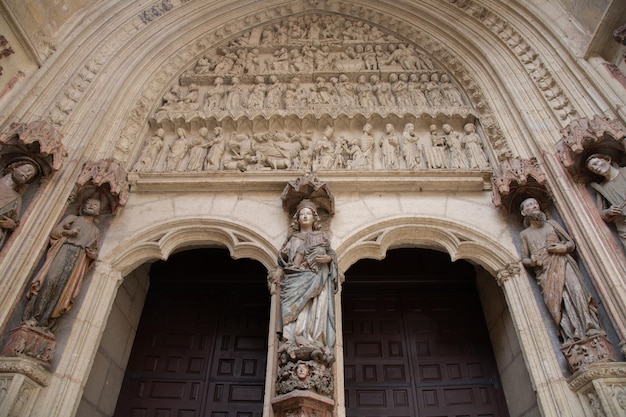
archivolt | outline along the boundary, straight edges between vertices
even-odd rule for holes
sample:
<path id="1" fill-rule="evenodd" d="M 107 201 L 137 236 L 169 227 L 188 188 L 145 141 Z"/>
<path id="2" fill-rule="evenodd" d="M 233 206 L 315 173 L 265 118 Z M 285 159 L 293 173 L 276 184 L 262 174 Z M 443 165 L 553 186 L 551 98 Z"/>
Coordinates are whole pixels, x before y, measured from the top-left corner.
<path id="1" fill-rule="evenodd" d="M 387 251 L 394 248 L 412 246 L 445 251 L 450 254 L 452 261 L 463 259 L 482 266 L 490 273 L 495 276 L 498 271 L 519 260 L 517 254 L 502 249 L 502 245 L 490 237 L 474 229 L 441 218 L 425 217 L 402 217 L 380 222 L 367 226 L 357 231 L 336 249 L 339 260 L 339 270 L 344 271 L 357 261 L 364 258 L 383 259 Z"/>
<path id="2" fill-rule="evenodd" d="M 188 219 L 178 219 L 155 225 L 138 233 L 118 245 L 103 261 L 115 269 L 126 275 L 143 263 L 150 262 L 158 259 L 165 260 L 173 253 L 182 249 L 188 249 L 194 247 L 226 247 L 234 259 L 247 258 L 254 259 L 260 262 L 269 270 L 276 266 L 276 250 L 268 241 L 260 235 L 244 227 L 228 221 L 209 219 L 190 218 Z"/>

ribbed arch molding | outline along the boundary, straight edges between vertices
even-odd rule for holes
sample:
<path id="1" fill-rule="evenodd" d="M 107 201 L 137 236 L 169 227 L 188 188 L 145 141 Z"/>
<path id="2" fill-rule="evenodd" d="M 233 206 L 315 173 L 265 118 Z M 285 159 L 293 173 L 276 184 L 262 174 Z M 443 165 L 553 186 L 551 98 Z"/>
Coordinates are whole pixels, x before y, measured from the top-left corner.
<path id="1" fill-rule="evenodd" d="M 369 258 L 382 260 L 389 249 L 404 247 L 412 247 L 432 249 L 447 252 L 453 261 L 462 259 L 481 266 L 494 276 L 509 264 L 519 261 L 516 254 L 505 250 L 499 242 L 477 230 L 445 219 L 429 217 L 403 217 L 371 224 L 359 230 L 342 242 L 336 250 L 339 258 L 339 267 L 342 272 L 361 259 Z"/>
<path id="2" fill-rule="evenodd" d="M 229 250 L 230 254 L 233 259 L 247 258 L 257 260 L 268 270 L 276 267 L 276 251 L 267 239 L 255 232 L 235 223 L 227 221 L 192 218 L 186 218 L 157 224 L 141 231 L 118 245 L 103 261 L 120 272 L 124 277 L 140 265 L 157 260 L 167 260 L 171 254 L 183 250 L 201 247 L 223 247 Z"/>

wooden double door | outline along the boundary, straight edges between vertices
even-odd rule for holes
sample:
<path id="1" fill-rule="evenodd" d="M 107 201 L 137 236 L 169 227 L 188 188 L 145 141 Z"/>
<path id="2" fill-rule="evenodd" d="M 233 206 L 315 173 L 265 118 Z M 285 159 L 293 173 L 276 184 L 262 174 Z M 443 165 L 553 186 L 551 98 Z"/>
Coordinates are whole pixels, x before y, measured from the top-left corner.
<path id="1" fill-rule="evenodd" d="M 504 395 L 499 383 L 498 373 L 476 286 L 476 271 L 474 266 L 464 261 L 451 262 L 448 254 L 426 249 L 404 248 L 388 251 L 384 260 L 361 260 L 346 271 L 342 294 L 346 408 L 348 417 L 508 417 Z"/>
<path id="2" fill-rule="evenodd" d="M 263 408 L 270 298 L 265 281 L 266 273 L 261 266 L 239 261 L 232 261 L 227 252 L 213 249 L 184 252 L 164 263 L 155 264 L 151 272 L 151 283 L 116 408 L 114 417 L 261 417 Z"/>
<path id="3" fill-rule="evenodd" d="M 508 416 L 490 343 L 474 283 L 474 269 L 468 264 L 457 267 L 434 251 L 391 251 L 384 262 L 361 261 L 347 272 L 342 294 L 346 408 L 348 417 L 383 417 Z M 259 264 L 231 260 L 228 253 L 212 249 L 184 252 L 152 267 L 151 284 L 115 413 L 115 417 L 261 417 L 263 408 L 270 298 L 265 282 L 266 271 Z M 411 264 L 422 265 L 417 273 Z"/>

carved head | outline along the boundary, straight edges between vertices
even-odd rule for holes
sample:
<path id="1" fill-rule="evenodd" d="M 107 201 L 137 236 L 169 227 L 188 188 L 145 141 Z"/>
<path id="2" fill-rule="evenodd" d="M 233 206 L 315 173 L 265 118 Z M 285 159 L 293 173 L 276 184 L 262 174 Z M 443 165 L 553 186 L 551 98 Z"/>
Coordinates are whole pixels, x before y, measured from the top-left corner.
<path id="1" fill-rule="evenodd" d="M 317 210 L 317 206 L 311 200 L 307 199 L 303 199 L 297 207 L 296 211 L 292 219 L 291 227 L 295 230 L 300 230 L 302 225 L 306 222 L 311 222 L 313 230 L 319 230 L 321 227 L 321 219 L 319 215 Z"/>
<path id="2" fill-rule="evenodd" d="M 101 205 L 99 200 L 95 199 L 87 199 L 83 204 L 81 210 L 81 215 L 87 215 L 95 217 L 99 215 L 100 213 L 100 209 Z"/>
<path id="3" fill-rule="evenodd" d="M 542 212 L 538 201 L 534 198 L 528 198 L 523 200 L 520 206 L 521 213 L 525 220 L 525 225 L 528 220 L 541 221 L 546 222 L 546 215 Z"/>
<path id="4" fill-rule="evenodd" d="M 587 168 L 593 173 L 606 177 L 610 175 L 611 170 L 612 166 L 611 163 L 612 161 L 609 155 L 603 154 L 592 154 L 587 158 L 586 163 Z"/>
<path id="5" fill-rule="evenodd" d="M 14 183 L 19 186 L 27 185 L 35 181 L 40 174 L 40 170 L 38 164 L 31 160 L 23 160 L 18 162 L 12 163 L 8 168 L 8 172 L 10 172 Z"/>

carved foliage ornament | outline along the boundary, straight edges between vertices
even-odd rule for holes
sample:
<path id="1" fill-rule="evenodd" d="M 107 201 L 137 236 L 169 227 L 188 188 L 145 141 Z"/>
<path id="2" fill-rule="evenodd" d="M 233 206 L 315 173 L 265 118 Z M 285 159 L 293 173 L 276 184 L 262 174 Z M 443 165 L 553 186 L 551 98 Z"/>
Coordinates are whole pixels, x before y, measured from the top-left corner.
<path id="1" fill-rule="evenodd" d="M 539 201 L 544 208 L 549 205 L 549 198 L 550 194 L 547 188 L 547 180 L 545 175 L 538 165 L 536 158 L 526 159 L 516 157 L 505 160 L 501 163 L 501 172 L 492 178 L 492 201 L 495 207 L 502 209 L 506 214 L 517 213 L 520 205 L 523 200 L 529 197 L 533 197 Z"/>
<path id="2" fill-rule="evenodd" d="M 602 153 L 610 156 L 612 160 L 619 163 L 624 155 L 624 139 L 626 139 L 626 127 L 620 122 L 596 114 L 592 119 L 586 118 L 576 119 L 561 130 L 562 139 L 557 143 L 557 152 L 564 167 L 575 177 L 584 176 L 586 158 L 593 153 Z"/>
<path id="3" fill-rule="evenodd" d="M 114 159 L 107 159 L 103 160 L 86 162 L 81 173 L 76 182 L 73 196 L 78 198 L 79 206 L 88 199 L 96 199 L 100 201 L 100 214 L 115 214 L 119 207 L 125 206 L 129 196 L 129 184 L 127 180 L 127 173 L 120 162 Z"/>
<path id="4" fill-rule="evenodd" d="M 0 150 L 0 154 L 6 165 L 16 158 L 28 158 L 36 162 L 43 176 L 48 177 L 61 168 L 68 155 L 67 151 L 62 143 L 63 135 L 51 125 L 44 121 L 36 121 L 29 123 L 12 123 L 8 128 L 0 133 L 0 143 L 2 146 Z"/>

